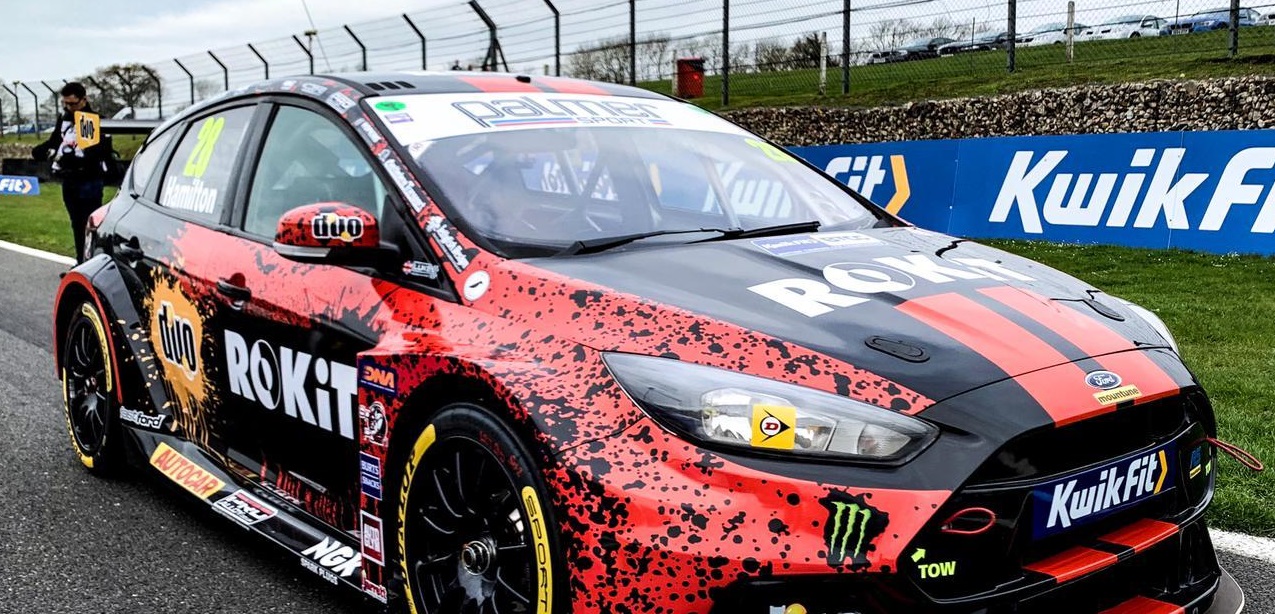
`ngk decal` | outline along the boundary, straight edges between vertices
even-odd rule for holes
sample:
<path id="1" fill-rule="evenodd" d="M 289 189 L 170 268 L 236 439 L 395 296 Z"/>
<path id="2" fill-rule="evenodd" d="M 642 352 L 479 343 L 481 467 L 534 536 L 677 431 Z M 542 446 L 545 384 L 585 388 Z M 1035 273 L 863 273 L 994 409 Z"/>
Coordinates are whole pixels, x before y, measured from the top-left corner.
<path id="1" fill-rule="evenodd" d="M 361 569 L 362 555 L 354 549 L 328 537 L 324 537 L 323 541 L 302 551 L 301 562 L 303 566 L 319 575 L 332 584 L 338 584 L 338 577 L 349 578 Z"/>
<path id="2" fill-rule="evenodd" d="M 311 355 L 286 346 L 275 346 L 263 340 L 249 341 L 234 331 L 226 330 L 224 336 L 228 378 L 231 393 L 255 402 L 266 410 L 283 412 L 288 416 L 350 439 L 354 439 L 357 386 L 357 370 L 351 366 Z"/>
<path id="3" fill-rule="evenodd" d="M 992 223 L 1007 223 L 1014 212 L 1025 233 L 1042 234 L 1046 225 L 1123 228 L 1130 226 L 1145 229 L 1164 227 L 1174 230 L 1219 231 L 1237 208 L 1257 206 L 1256 215 L 1249 229 L 1253 233 L 1275 233 L 1275 174 L 1268 172 L 1275 167 L 1275 147 L 1254 147 L 1239 151 L 1228 161 L 1210 192 L 1200 188 L 1214 178 L 1211 173 L 1185 172 L 1183 166 L 1189 152 L 1188 148 L 1136 149 L 1125 168 L 1103 168 L 1101 172 L 1077 172 L 1087 170 L 1082 159 L 1072 157 L 1068 150 L 1053 150 L 1039 156 L 1033 151 L 1017 151 L 1006 174 L 988 219 Z"/>
<path id="4" fill-rule="evenodd" d="M 919 254 L 898 257 L 879 257 L 867 262 L 849 262 L 832 264 L 824 267 L 822 272 L 825 283 L 807 278 L 788 278 L 750 286 L 749 290 L 809 317 L 817 317 L 841 308 L 849 308 L 870 301 L 865 295 L 905 292 L 922 283 L 941 285 L 963 280 L 987 279 L 1001 281 L 1011 280 L 1030 281 L 1034 279 L 994 262 L 976 258 L 955 258 L 945 260 Z"/>

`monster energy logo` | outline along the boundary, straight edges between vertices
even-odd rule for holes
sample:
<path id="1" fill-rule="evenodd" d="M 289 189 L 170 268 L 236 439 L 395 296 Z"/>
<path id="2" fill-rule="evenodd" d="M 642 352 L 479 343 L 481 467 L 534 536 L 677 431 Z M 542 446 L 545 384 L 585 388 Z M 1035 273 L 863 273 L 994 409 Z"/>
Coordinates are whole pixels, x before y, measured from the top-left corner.
<path id="1" fill-rule="evenodd" d="M 866 553 L 871 547 L 872 541 L 882 533 L 888 521 L 887 515 L 869 506 L 863 497 L 835 491 L 819 501 L 829 512 L 825 528 L 825 536 L 828 564 L 837 568 L 847 563 L 845 559 L 850 559 L 850 566 L 868 565 Z"/>

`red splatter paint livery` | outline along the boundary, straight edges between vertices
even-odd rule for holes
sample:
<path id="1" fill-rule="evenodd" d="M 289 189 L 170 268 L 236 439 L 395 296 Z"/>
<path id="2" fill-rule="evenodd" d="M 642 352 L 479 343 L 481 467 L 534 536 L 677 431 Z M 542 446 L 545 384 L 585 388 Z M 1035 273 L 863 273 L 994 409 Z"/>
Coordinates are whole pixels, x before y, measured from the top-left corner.
<path id="1" fill-rule="evenodd" d="M 256 121 L 268 122 L 275 103 L 299 104 L 342 125 L 394 192 L 380 217 L 362 206 L 311 203 L 282 216 L 276 237 L 253 237 L 236 226 L 242 203 L 232 203 L 218 220 L 193 220 L 164 209 L 156 186 L 143 187 L 140 199 L 118 198 L 94 222 L 96 256 L 64 279 L 55 313 L 56 335 L 64 335 L 77 301 L 91 299 L 110 317 L 111 361 L 122 382 L 122 405 L 158 416 L 197 412 L 206 434 L 184 418 L 159 431 L 129 428 L 132 441 L 148 453 L 161 443 L 195 449 L 230 486 L 252 489 L 283 512 L 250 528 L 270 535 L 329 579 L 392 602 L 404 598 L 394 542 L 357 545 L 361 513 L 377 519 L 375 535 L 392 534 L 406 464 L 437 410 L 455 402 L 479 403 L 501 417 L 531 452 L 530 464 L 482 435 L 480 441 L 513 476 L 537 473 L 561 549 L 553 554 L 553 612 L 772 612 L 798 602 L 812 612 L 1053 610 L 1059 602 L 1121 612 L 1170 601 L 1185 609 L 1212 598 L 1221 577 L 1200 519 L 1212 487 L 1211 473 L 1182 479 L 1170 494 L 1049 540 L 1030 540 L 1034 500 L 1089 465 L 1171 441 L 1181 454 L 1168 462 L 1184 472 L 1213 458 L 1203 439 L 1216 431 L 1207 398 L 1156 330 L 1117 302 L 1063 275 L 1001 252 L 904 227 L 871 231 L 876 247 L 854 255 L 900 266 L 967 267 L 956 284 L 928 286 L 814 320 L 746 291 L 760 281 L 792 274 L 792 264 L 750 252 L 754 271 L 728 266 L 748 243 L 674 246 L 584 257 L 506 260 L 484 246 L 416 174 L 407 149 L 393 144 L 369 109 L 379 96 L 450 92 L 552 92 L 594 96 L 655 97 L 641 90 L 567 80 L 475 75 L 362 75 L 355 79 L 290 79 L 230 94 L 174 118 L 161 132 L 174 131 L 223 108 L 262 100 Z M 940 434 L 907 458 L 884 463 L 808 457 L 692 441 L 649 412 L 639 391 L 625 389 L 605 361 L 612 352 L 653 357 L 764 378 L 927 422 Z M 413 267 L 335 266 L 277 252 L 275 246 L 371 248 L 395 243 L 403 260 L 442 267 L 436 280 L 410 276 Z M 199 358 L 202 402 L 182 410 L 175 391 L 192 389 L 152 330 L 160 322 L 183 325 Z M 1136 577 L 1134 561 L 1170 571 L 1189 564 L 1199 582 L 1164 591 Z M 1084 378 L 1099 369 L 1117 373 L 1138 392 L 1132 400 L 1105 404 Z M 122 235 L 139 236 L 144 260 L 134 261 L 114 248 Z M 971 532 L 958 521 L 972 508 L 993 516 L 992 526 Z M 809 259 L 806 267 L 840 267 L 836 252 Z M 350 558 L 383 547 L 387 565 Z"/>

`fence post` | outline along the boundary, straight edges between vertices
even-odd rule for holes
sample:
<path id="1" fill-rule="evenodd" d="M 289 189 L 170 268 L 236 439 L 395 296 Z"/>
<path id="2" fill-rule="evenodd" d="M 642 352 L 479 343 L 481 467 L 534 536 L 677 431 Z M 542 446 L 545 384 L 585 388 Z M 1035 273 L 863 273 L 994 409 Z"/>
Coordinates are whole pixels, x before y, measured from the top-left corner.
<path id="1" fill-rule="evenodd" d="M 427 43 L 426 38 L 420 30 L 407 14 L 403 14 L 402 16 L 419 39 L 421 46 L 421 70 L 427 70 Z"/>
<path id="2" fill-rule="evenodd" d="M 637 45 L 636 34 L 636 0 L 629 0 L 629 11 L 630 15 L 629 28 L 629 37 L 630 41 L 629 50 L 630 76 L 630 85 L 636 85 L 637 81 L 636 74 L 636 49 Z"/>
<path id="3" fill-rule="evenodd" d="M 269 63 L 255 48 L 253 44 L 247 44 L 248 47 L 257 58 L 263 63 L 264 71 L 264 78 L 268 80 L 270 77 Z"/>
<path id="4" fill-rule="evenodd" d="M 188 76 L 190 95 L 190 104 L 193 105 L 195 104 L 196 93 L 195 82 L 193 75 L 176 57 L 172 61 Z"/>
<path id="5" fill-rule="evenodd" d="M 554 47 L 555 69 L 555 76 L 561 76 L 560 33 L 560 14 L 551 0 L 544 0 L 545 4 L 549 7 L 554 16 Z"/>
<path id="6" fill-rule="evenodd" d="M 55 109 L 57 105 L 58 91 L 51 88 L 48 84 L 43 81 L 40 81 L 41 85 L 43 85 L 49 91 L 54 100 Z"/>
<path id="7" fill-rule="evenodd" d="M 20 106 L 20 101 L 16 89 L 16 81 L 15 86 L 12 90 L 7 86 L 0 85 L 2 87 L 14 98 L 15 110 L 15 114 L 18 123 L 16 130 L 20 132 L 22 121 Z"/>
<path id="8" fill-rule="evenodd" d="M 1007 57 L 1007 69 L 1010 74 L 1016 71 L 1016 39 L 1017 33 L 1016 28 L 1017 24 L 1016 5 L 1017 0 L 1008 0 Z"/>
<path id="9" fill-rule="evenodd" d="M 309 65 L 309 74 L 314 75 L 314 59 L 311 50 L 304 44 L 300 40 L 296 35 L 292 35 L 292 38 L 307 56 Z M 193 80 L 192 82 L 192 89 L 193 87 Z"/>
<path id="10" fill-rule="evenodd" d="M 842 17 L 842 36 L 843 48 L 841 56 L 842 66 L 842 82 L 841 86 L 842 94 L 846 96 L 849 92 L 850 60 L 850 48 L 851 4 L 851 0 L 843 0 Z"/>
<path id="11" fill-rule="evenodd" d="M 828 55 L 827 40 L 826 32 L 820 32 L 820 38 L 819 51 L 820 55 L 819 68 L 820 68 L 819 85 L 818 91 L 820 96 L 825 96 L 827 91 L 827 59 Z"/>
<path id="12" fill-rule="evenodd" d="M 157 101 L 158 119 L 163 120 L 163 101 L 162 94 L 163 86 L 162 81 L 156 72 L 148 66 L 143 66 L 143 68 L 156 85 Z M 134 116 L 136 119 L 136 108 L 134 111 Z"/>
<path id="13" fill-rule="evenodd" d="M 229 76 L 227 67 L 210 49 L 207 54 L 213 58 L 216 63 L 220 66 L 223 72 L 224 91 L 229 91 Z"/>
<path id="14" fill-rule="evenodd" d="M 366 47 L 347 24 L 342 27 L 351 37 L 360 48 L 361 50 L 361 68 L 363 72 L 368 71 L 367 51 Z"/>
<path id="15" fill-rule="evenodd" d="M 730 68 L 730 45 L 729 41 L 730 23 L 730 0 L 723 0 L 722 53 L 722 106 L 728 106 L 730 90 L 729 82 Z"/>
<path id="16" fill-rule="evenodd" d="M 32 95 L 34 104 L 34 118 L 35 134 L 39 134 L 40 130 L 39 123 L 39 106 L 38 97 L 32 89 L 25 83 L 15 82 Z M 55 124 L 55 131 L 57 127 Z"/>
<path id="17" fill-rule="evenodd" d="M 3 96 L 0 96 L 0 136 L 4 135 L 4 126 L 5 124 L 4 113 Z"/>
<path id="18" fill-rule="evenodd" d="M 1229 53 L 1229 57 L 1233 58 L 1238 55 L 1239 47 L 1239 24 L 1240 0 L 1231 0 L 1230 6 L 1229 31 L 1230 36 Z"/>
<path id="19" fill-rule="evenodd" d="M 1075 2 L 1072 0 L 1068 2 L 1068 12 L 1066 38 L 1067 59 L 1068 63 L 1074 63 L 1074 57 Z"/>

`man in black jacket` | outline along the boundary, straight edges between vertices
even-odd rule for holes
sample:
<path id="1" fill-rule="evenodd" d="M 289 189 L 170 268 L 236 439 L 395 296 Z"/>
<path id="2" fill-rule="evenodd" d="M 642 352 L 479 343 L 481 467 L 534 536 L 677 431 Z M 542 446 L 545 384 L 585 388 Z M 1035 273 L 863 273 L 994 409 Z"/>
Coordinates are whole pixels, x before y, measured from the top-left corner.
<path id="1" fill-rule="evenodd" d="M 48 139 L 33 149 L 32 154 L 35 159 L 52 161 L 53 175 L 61 180 L 64 204 L 68 213 L 75 242 L 77 261 L 83 261 L 84 252 L 85 228 L 89 217 L 93 211 L 102 206 L 104 182 L 113 163 L 113 159 L 109 140 L 103 138 L 98 144 L 82 149 L 77 146 L 75 118 L 76 112 L 91 113 L 84 86 L 78 82 L 72 82 L 65 85 L 60 92 L 64 111 L 59 122 Z"/>

